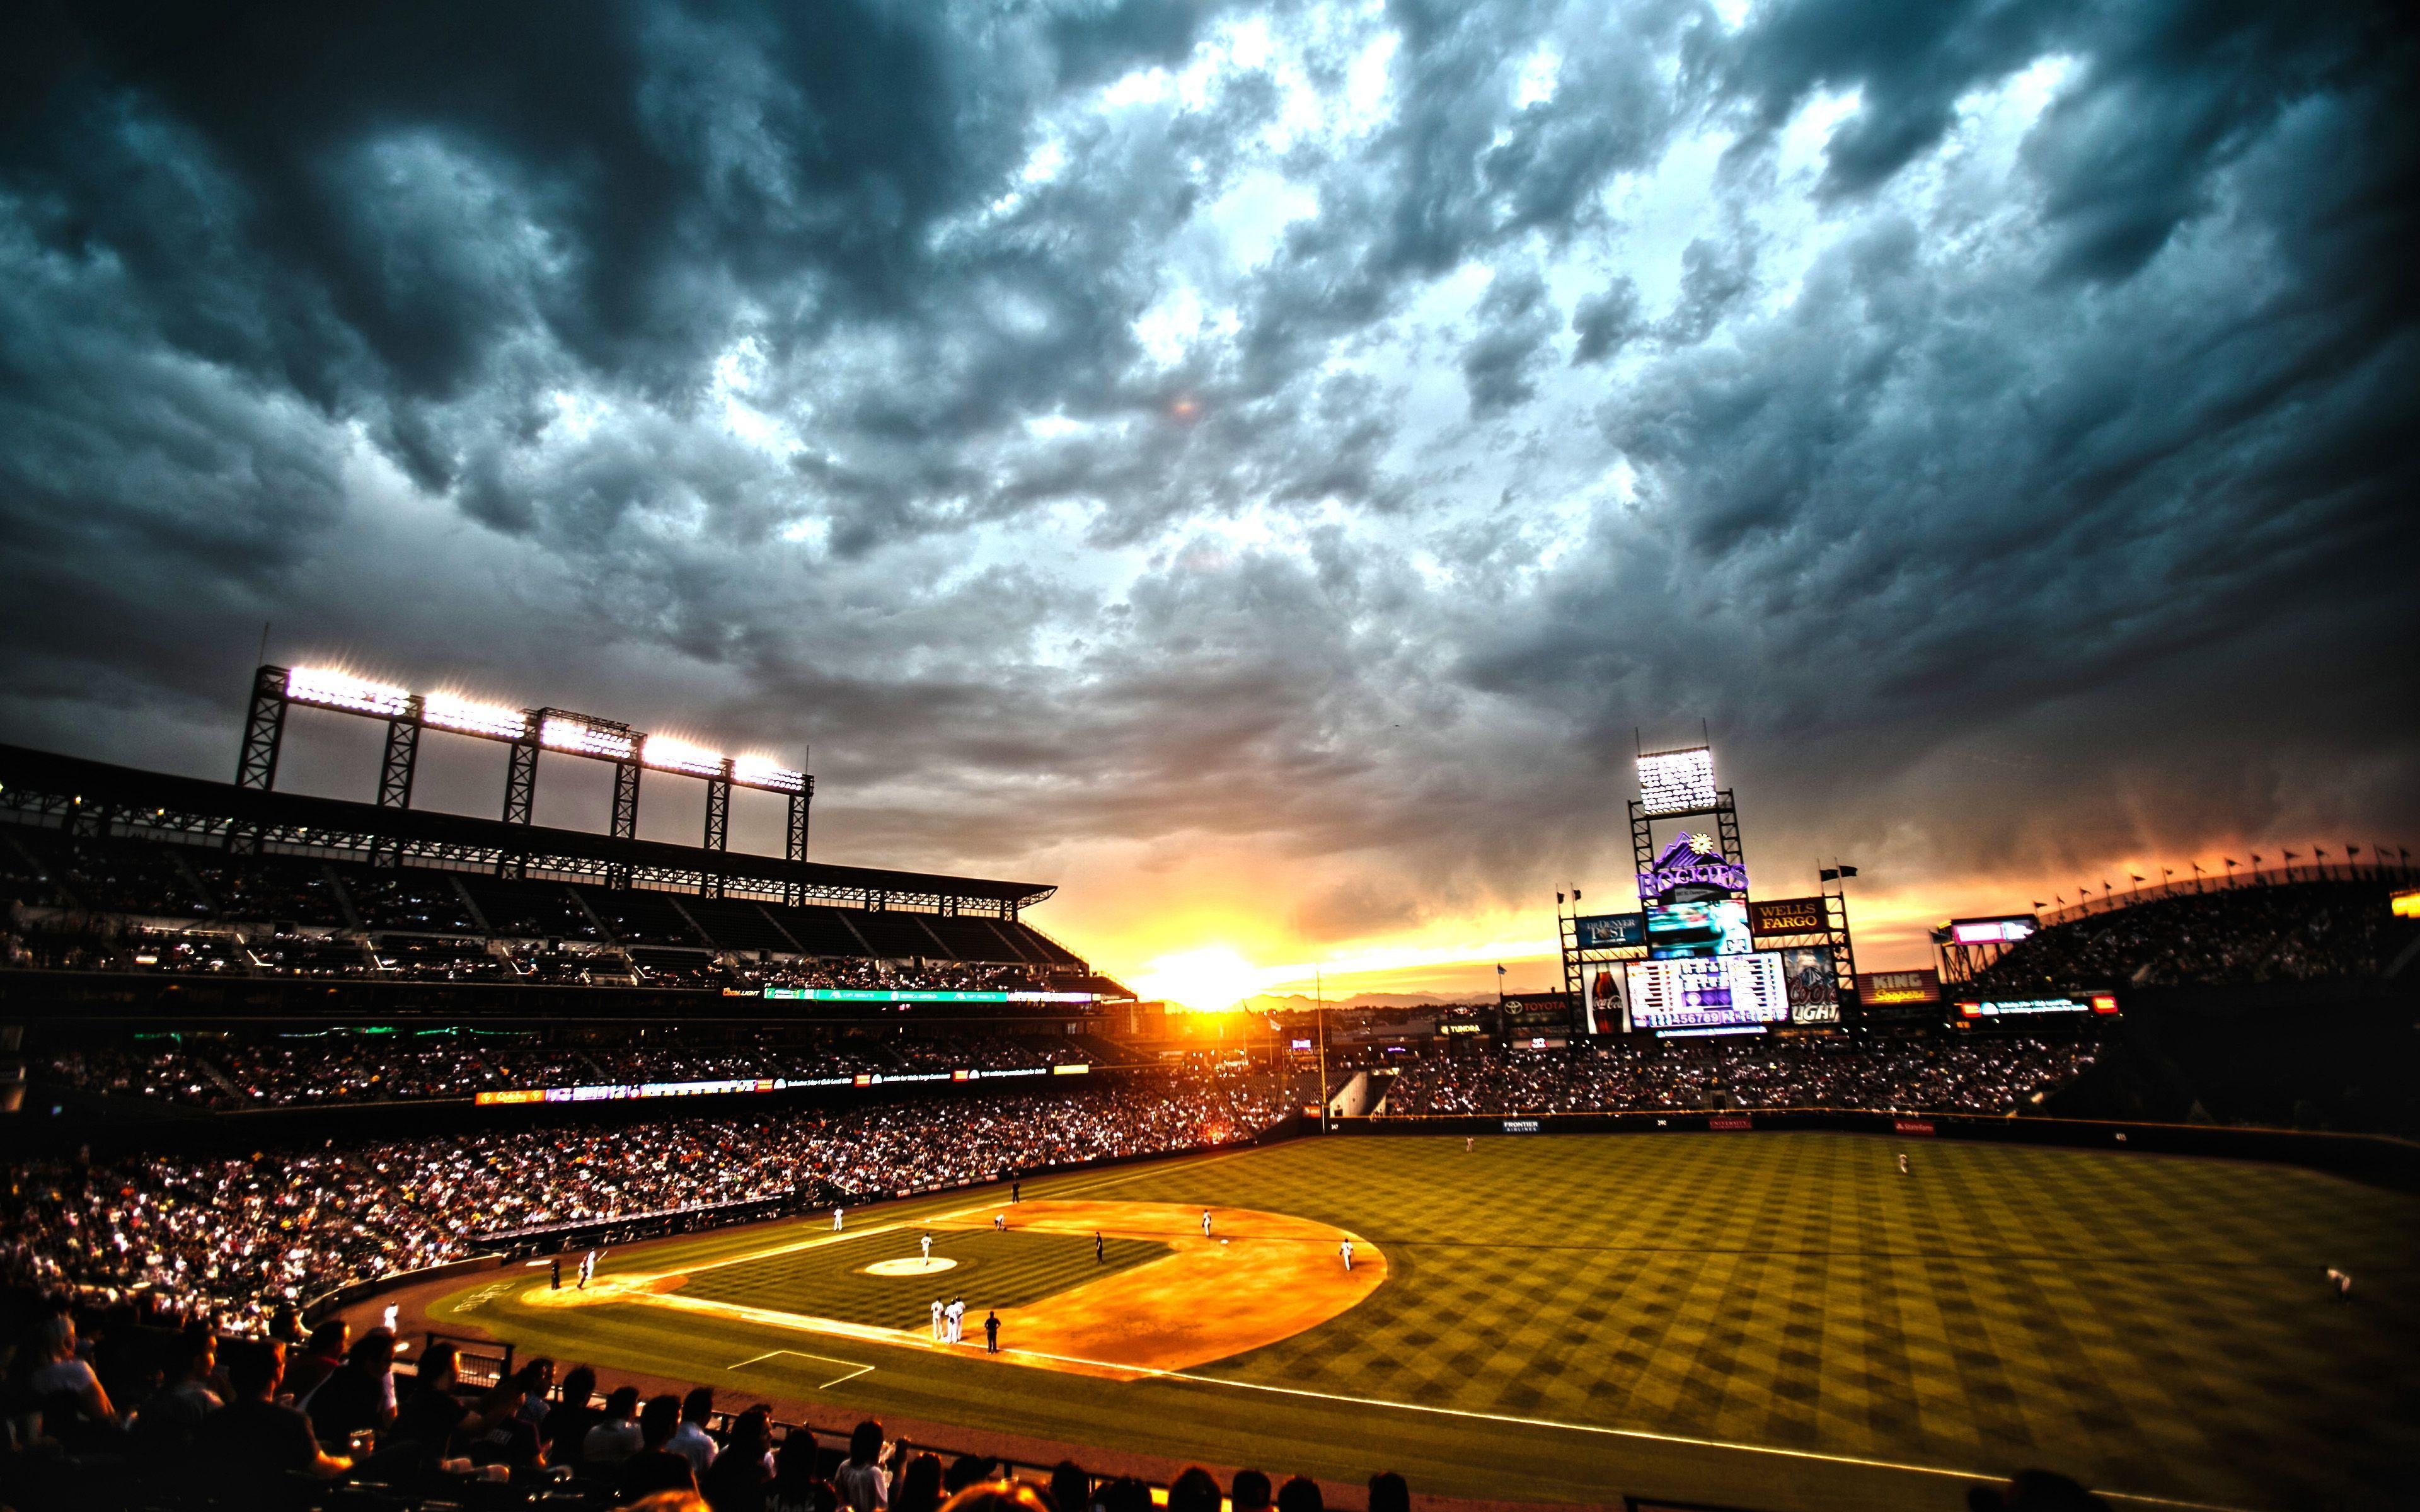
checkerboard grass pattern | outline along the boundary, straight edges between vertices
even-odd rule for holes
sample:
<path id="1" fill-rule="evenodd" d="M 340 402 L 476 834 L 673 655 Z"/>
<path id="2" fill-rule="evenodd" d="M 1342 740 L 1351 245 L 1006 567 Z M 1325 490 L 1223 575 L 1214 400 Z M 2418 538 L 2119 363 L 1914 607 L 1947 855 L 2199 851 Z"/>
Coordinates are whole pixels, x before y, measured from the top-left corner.
<path id="1" fill-rule="evenodd" d="M 1388 1285 L 1353 1314 L 1208 1372 L 1351 1395 L 1898 1460 L 1962 1466 L 2053 1465 L 2102 1487 L 2272 1504 L 2337 1504 L 2419 1464 L 2420 1203 L 2280 1165 L 1817 1134 L 1493 1138 L 1466 1155 L 1460 1140 L 1371 1138 L 1298 1142 L 1245 1161 L 1128 1185 L 1119 1196 L 1276 1207 L 1363 1231 L 1396 1267 Z M 2356 1275 L 2356 1304 L 2336 1306 L 2322 1283 L 2330 1264 Z"/>
<path id="2" fill-rule="evenodd" d="M 681 1288 L 686 1296 L 892 1328 L 928 1328 L 932 1300 L 964 1296 L 976 1316 L 990 1308 L 1020 1306 L 1171 1253 L 1166 1244 L 1136 1239 L 1104 1238 L 1102 1258 L 1096 1263 L 1091 1236 L 1045 1232 L 937 1229 L 933 1255 L 958 1262 L 948 1271 L 924 1275 L 879 1276 L 862 1274 L 862 1268 L 879 1260 L 914 1257 L 920 1254 L 914 1231 L 897 1230 L 822 1244 L 695 1273 Z"/>
<path id="3" fill-rule="evenodd" d="M 1197 1373 L 1284 1392 L 1171 1379 L 1120 1382 L 854 1341 L 823 1350 L 877 1368 L 833 1385 L 825 1361 L 770 1357 L 763 1328 L 639 1304 L 528 1308 L 482 1281 L 455 1295 L 456 1316 L 540 1352 L 801 1403 L 821 1426 L 883 1413 L 1351 1481 L 1393 1467 L 1423 1492 L 1499 1500 L 1616 1503 L 1625 1494 L 1795 1512 L 1960 1506 L 1960 1479 L 1888 1467 L 1924 1466 L 1995 1478 L 2028 1464 L 2060 1468 L 2104 1490 L 2234 1507 L 2402 1506 L 2420 1437 L 2420 1199 L 2287 1166 L 2150 1155 L 1810 1133 L 1639 1134 L 1460 1138 L 1347 1137 L 1026 1183 L 1027 1194 L 1267 1209 L 1338 1224 L 1380 1243 L 1392 1266 L 1387 1286 L 1328 1324 Z M 780 1230 L 705 1235 L 609 1257 L 599 1269 L 669 1270 L 748 1252 Z M 887 1223 L 966 1205 L 959 1194 L 883 1210 Z M 2329 1264 L 2354 1272 L 2355 1302 L 2331 1304 L 2321 1281 Z M 1453 1409 L 1453 1417 L 1369 1402 Z"/>

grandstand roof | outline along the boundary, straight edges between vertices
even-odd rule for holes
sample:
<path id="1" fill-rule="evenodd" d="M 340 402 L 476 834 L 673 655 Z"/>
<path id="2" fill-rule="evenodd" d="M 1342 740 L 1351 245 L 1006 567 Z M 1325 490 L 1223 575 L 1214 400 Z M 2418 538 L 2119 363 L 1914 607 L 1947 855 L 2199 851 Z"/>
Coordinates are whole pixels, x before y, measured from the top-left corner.
<path id="1" fill-rule="evenodd" d="M 90 813 L 97 832 L 106 810 L 117 832 L 196 838 L 256 831 L 263 851 L 362 856 L 383 851 L 416 865 L 488 869 L 518 856 L 532 874 L 587 879 L 621 870 L 645 885 L 692 888 L 718 874 L 732 894 L 776 898 L 787 894 L 862 907 L 925 907 L 953 911 L 961 904 L 1005 917 L 1054 894 L 1053 885 L 833 865 L 457 815 L 235 786 L 0 744 L 0 808 L 70 820 L 78 810 Z"/>

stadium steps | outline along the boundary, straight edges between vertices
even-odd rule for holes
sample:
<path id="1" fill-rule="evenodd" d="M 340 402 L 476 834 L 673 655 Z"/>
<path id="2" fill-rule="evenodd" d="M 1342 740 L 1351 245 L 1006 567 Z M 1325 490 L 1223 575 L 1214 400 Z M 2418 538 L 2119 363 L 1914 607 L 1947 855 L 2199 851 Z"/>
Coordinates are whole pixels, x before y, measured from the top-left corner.
<path id="1" fill-rule="evenodd" d="M 482 934 L 492 936 L 497 933 L 491 926 L 488 917 L 460 877 L 453 873 L 443 873 L 458 895 L 465 911 L 477 924 Z"/>

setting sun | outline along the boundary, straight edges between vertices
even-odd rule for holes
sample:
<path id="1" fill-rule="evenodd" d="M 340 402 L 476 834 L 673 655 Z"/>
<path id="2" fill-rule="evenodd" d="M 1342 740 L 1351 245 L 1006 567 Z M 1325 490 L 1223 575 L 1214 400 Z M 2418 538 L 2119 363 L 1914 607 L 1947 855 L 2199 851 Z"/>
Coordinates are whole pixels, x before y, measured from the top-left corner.
<path id="1" fill-rule="evenodd" d="M 1216 945 L 1155 958 L 1134 976 L 1132 985 L 1143 997 L 1164 999 L 1199 1011 L 1222 1011 L 1233 1008 L 1266 986 L 1267 972 L 1256 966 L 1229 946 Z"/>

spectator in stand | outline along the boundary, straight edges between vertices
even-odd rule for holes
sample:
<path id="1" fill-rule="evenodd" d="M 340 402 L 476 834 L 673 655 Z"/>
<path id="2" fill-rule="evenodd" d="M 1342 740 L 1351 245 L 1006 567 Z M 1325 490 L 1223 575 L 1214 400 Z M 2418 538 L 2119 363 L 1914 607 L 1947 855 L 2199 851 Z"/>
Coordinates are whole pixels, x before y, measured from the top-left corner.
<path id="1" fill-rule="evenodd" d="M 558 1401 L 551 1408 L 540 1424 L 539 1433 L 545 1444 L 545 1462 L 551 1465 L 577 1466 L 582 1459 L 585 1436 L 602 1418 L 591 1402 L 597 1381 L 593 1368 L 583 1365 L 575 1366 L 564 1376 Z"/>
<path id="2" fill-rule="evenodd" d="M 79 1355 L 76 1331 L 72 1319 L 60 1314 L 41 1320 L 35 1332 L 32 1367 L 26 1381 L 28 1394 L 42 1414 L 43 1432 L 71 1448 L 101 1446 L 118 1425 L 116 1410 L 91 1365 Z"/>
<path id="3" fill-rule="evenodd" d="M 840 1502 L 835 1489 L 820 1475 L 818 1451 L 812 1432 L 795 1428 L 785 1436 L 774 1456 L 774 1477 L 765 1490 L 765 1512 L 838 1512 Z"/>
<path id="4" fill-rule="evenodd" d="M 284 1346 L 275 1340 L 230 1345 L 225 1369 L 234 1398 L 206 1420 L 201 1437 L 202 1458 L 209 1468 L 209 1490 L 223 1505 L 272 1505 L 285 1476 L 300 1473 L 331 1479 L 351 1470 L 350 1458 L 324 1452 L 305 1413 L 274 1400 L 283 1374 Z"/>
<path id="5" fill-rule="evenodd" d="M 1062 1512 L 1088 1512 L 1091 1501 L 1091 1480 L 1086 1472 L 1071 1460 L 1063 1460 L 1053 1470 L 1049 1483 L 1051 1504 Z"/>
<path id="6" fill-rule="evenodd" d="M 681 1400 L 668 1394 L 648 1399 L 638 1419 L 644 1445 L 623 1463 L 618 1481 L 619 1499 L 627 1504 L 659 1490 L 695 1491 L 695 1473 L 690 1460 L 668 1447 L 680 1423 Z"/>
<path id="7" fill-rule="evenodd" d="M 1403 1476 L 1391 1470 L 1372 1475 L 1368 1482 L 1367 1512 L 1410 1512 L 1408 1488 Z"/>
<path id="8" fill-rule="evenodd" d="M 608 1396 L 600 1420 L 589 1429 L 582 1441 L 581 1461 L 586 1468 L 598 1471 L 616 1471 L 644 1446 L 644 1435 L 637 1419 L 640 1397 L 637 1388 L 626 1385 L 615 1388 Z"/>
<path id="9" fill-rule="evenodd" d="M 1057 1512 L 1051 1504 L 1032 1487 L 1011 1480 L 990 1479 L 973 1484 L 953 1496 L 946 1504 L 950 1512 Z M 1211 1506 L 1217 1507 L 1215 1496 Z"/>
<path id="10" fill-rule="evenodd" d="M 205 1329 L 189 1329 L 169 1339 L 163 1352 L 163 1387 L 137 1411 L 133 1426 L 135 1448 L 141 1455 L 158 1463 L 179 1464 L 191 1458 L 205 1419 L 225 1405 L 209 1384 L 216 1369 L 215 1337 Z"/>
<path id="11" fill-rule="evenodd" d="M 1258 1469 L 1247 1468 L 1238 1471 L 1233 1482 L 1231 1498 L 1233 1512 L 1264 1512 L 1272 1505 L 1272 1489 L 1269 1477 Z"/>
<path id="12" fill-rule="evenodd" d="M 846 1455 L 832 1475 L 832 1486 L 843 1506 L 853 1512 L 870 1512 L 889 1504 L 890 1478 L 878 1462 L 883 1443 L 881 1424 L 874 1420 L 861 1421 L 852 1431 Z"/>
<path id="13" fill-rule="evenodd" d="M 1171 1484 L 1166 1503 L 1167 1512 L 1220 1512 L 1221 1494 L 1217 1483 L 1207 1471 L 1194 1465 L 1185 1470 Z"/>
<path id="14" fill-rule="evenodd" d="M 411 1446 L 417 1462 L 426 1471 L 450 1456 L 468 1412 L 454 1392 L 458 1382 L 458 1352 L 454 1343 L 441 1340 L 430 1346 L 419 1363 L 413 1388 L 396 1414 L 388 1439 L 393 1444 Z"/>
<path id="15" fill-rule="evenodd" d="M 287 1369 L 285 1389 L 299 1401 L 308 1397 L 328 1377 L 343 1365 L 349 1347 L 349 1325 L 341 1318 L 332 1318 L 316 1326 L 299 1358 L 292 1359 Z"/>
<path id="16" fill-rule="evenodd" d="M 540 1459 L 541 1444 L 537 1431 L 522 1411 L 531 1393 L 533 1372 L 519 1371 L 486 1393 L 458 1431 L 458 1441 L 476 1465 L 501 1464 L 517 1470 L 535 1465 Z"/>
<path id="17" fill-rule="evenodd" d="M 1276 1502 L 1277 1512 L 1324 1512 L 1324 1500 L 1317 1483 L 1298 1474 L 1290 1478 L 1279 1491 Z"/>
<path id="18" fill-rule="evenodd" d="M 376 1327 L 354 1341 L 342 1365 L 305 1400 L 295 1403 L 311 1415 L 311 1427 L 322 1443 L 343 1443 L 365 1428 L 376 1431 L 395 1421 L 395 1335 Z"/>
<path id="19" fill-rule="evenodd" d="M 690 1391 L 682 1400 L 679 1425 L 666 1447 L 689 1460 L 694 1476 L 701 1482 L 718 1452 L 718 1446 L 706 1428 L 713 1415 L 713 1393 L 711 1388 L 701 1386 Z"/>
<path id="20" fill-rule="evenodd" d="M 727 1441 L 700 1482 L 700 1490 L 716 1512 L 764 1512 L 767 1489 L 775 1474 L 769 1432 L 769 1408 L 759 1405 L 741 1413 L 731 1422 Z"/>
<path id="21" fill-rule="evenodd" d="M 936 1512 L 942 1503 L 942 1465 L 938 1457 L 927 1452 L 909 1459 L 900 1473 L 897 1487 L 890 1501 L 890 1512 Z"/>

